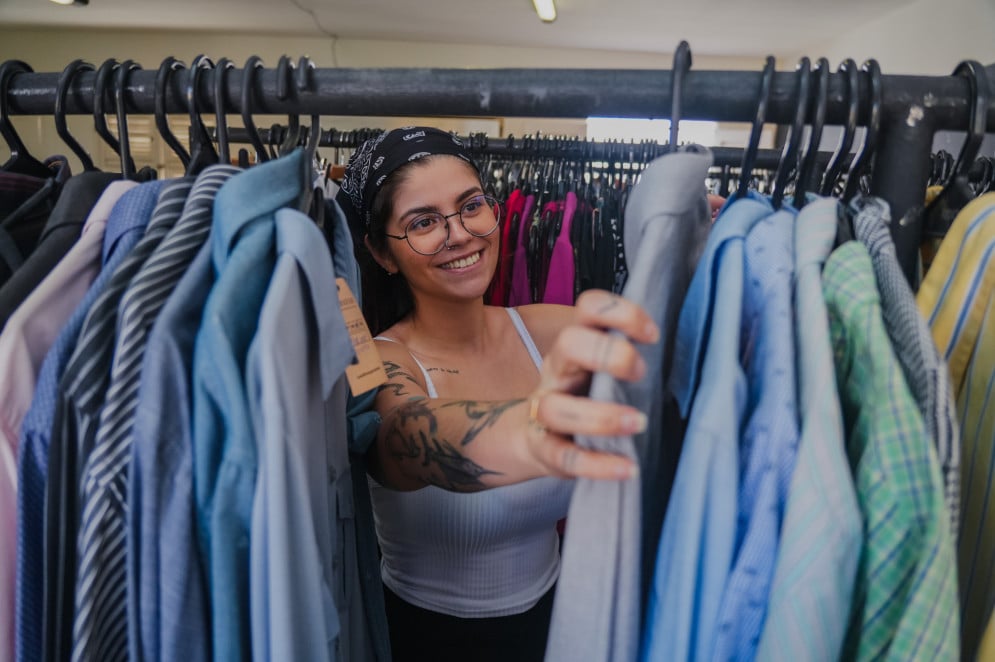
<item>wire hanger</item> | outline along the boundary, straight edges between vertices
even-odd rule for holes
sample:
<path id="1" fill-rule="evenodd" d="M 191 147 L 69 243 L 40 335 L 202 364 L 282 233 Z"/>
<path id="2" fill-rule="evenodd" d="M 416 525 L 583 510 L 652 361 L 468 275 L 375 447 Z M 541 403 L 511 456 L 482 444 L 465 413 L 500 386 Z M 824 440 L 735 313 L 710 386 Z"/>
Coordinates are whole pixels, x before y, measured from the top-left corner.
<path id="1" fill-rule="evenodd" d="M 89 154 L 69 132 L 66 117 L 65 108 L 66 98 L 73 79 L 79 73 L 83 71 L 94 71 L 95 67 L 79 58 L 69 63 L 60 75 L 57 87 L 54 110 L 54 117 L 57 134 L 76 156 L 80 161 L 85 172 L 97 170 Z"/>

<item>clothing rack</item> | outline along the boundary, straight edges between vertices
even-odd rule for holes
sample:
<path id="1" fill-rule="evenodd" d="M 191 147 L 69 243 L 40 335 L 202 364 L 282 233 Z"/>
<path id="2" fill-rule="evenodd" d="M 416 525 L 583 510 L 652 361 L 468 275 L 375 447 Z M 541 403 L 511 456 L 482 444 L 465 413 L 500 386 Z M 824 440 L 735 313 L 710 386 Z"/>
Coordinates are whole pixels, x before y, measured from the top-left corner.
<path id="1" fill-rule="evenodd" d="M 278 79 L 278 69 L 258 69 L 254 78 L 251 113 L 375 116 L 489 116 L 586 118 L 592 116 L 667 118 L 672 112 L 674 71 L 662 70 L 540 69 L 485 69 L 388 68 L 382 69 L 332 68 L 310 70 L 308 89 L 301 90 Z M 911 280 L 915 272 L 922 231 L 921 210 L 928 177 L 933 136 L 937 130 L 966 131 L 973 104 L 970 80 L 962 76 L 924 76 L 882 75 L 881 80 L 880 129 L 870 190 L 891 204 L 892 231 L 902 268 Z M 686 71 L 680 90 L 680 118 L 734 122 L 754 121 L 762 74 L 758 71 Z M 45 115 L 54 113 L 59 72 L 13 74 L 7 87 L 7 110 L 9 114 Z M 216 72 L 179 70 L 167 79 L 163 106 L 167 113 L 188 113 L 185 100 L 189 95 L 203 105 L 201 112 L 211 109 Z M 798 107 L 796 73 L 774 72 L 765 122 L 790 125 Z M 131 70 L 121 95 L 128 113 L 151 114 L 155 111 L 155 70 Z M 95 72 L 81 72 L 73 78 L 63 109 L 69 114 L 93 113 Z M 831 125 L 844 125 L 847 114 L 844 73 L 830 73 L 825 121 Z M 221 90 L 228 113 L 241 112 L 242 74 L 228 69 Z M 870 73 L 860 72 L 858 123 L 866 126 L 871 114 Z M 995 105 L 985 105 L 983 123 L 987 129 L 995 128 Z M 812 115 L 817 86 L 811 86 L 807 114 Z M 105 107 L 113 107 L 113 93 L 106 91 Z"/>

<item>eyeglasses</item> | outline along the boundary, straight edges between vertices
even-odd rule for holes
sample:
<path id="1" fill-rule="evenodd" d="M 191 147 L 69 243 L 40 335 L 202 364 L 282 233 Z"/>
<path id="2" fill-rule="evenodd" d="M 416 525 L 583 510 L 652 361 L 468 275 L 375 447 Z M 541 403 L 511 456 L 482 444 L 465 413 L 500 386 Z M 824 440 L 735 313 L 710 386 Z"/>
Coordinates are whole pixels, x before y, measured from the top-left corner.
<path id="1" fill-rule="evenodd" d="M 406 240 L 410 247 L 417 253 L 428 256 L 437 254 L 448 244 L 450 236 L 450 218 L 458 215 L 462 227 L 472 236 L 485 237 L 494 232 L 499 225 L 501 212 L 497 199 L 486 195 L 478 195 L 465 202 L 458 211 L 447 215 L 436 212 L 419 213 L 406 227 L 404 235 L 385 235 L 396 240 Z"/>

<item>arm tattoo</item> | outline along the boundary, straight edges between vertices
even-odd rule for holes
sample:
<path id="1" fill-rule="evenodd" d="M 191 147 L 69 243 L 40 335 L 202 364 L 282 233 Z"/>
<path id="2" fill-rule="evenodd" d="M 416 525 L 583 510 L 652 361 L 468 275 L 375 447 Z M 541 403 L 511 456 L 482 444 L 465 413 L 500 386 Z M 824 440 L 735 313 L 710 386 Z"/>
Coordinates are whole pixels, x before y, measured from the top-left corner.
<path id="1" fill-rule="evenodd" d="M 462 447 L 473 441 L 481 431 L 493 425 L 506 410 L 524 401 L 524 399 L 518 399 L 504 402 L 492 403 L 481 403 L 477 401 L 460 401 L 448 403 L 443 407 L 462 407 L 471 424 L 460 443 Z"/>
<path id="2" fill-rule="evenodd" d="M 435 406 L 427 398 L 410 399 L 397 409 L 387 431 L 385 440 L 387 452 L 398 461 L 402 471 L 429 483 L 453 491 L 470 492 L 484 488 L 483 476 L 500 474 L 498 472 L 486 469 L 465 456 L 459 449 L 475 438 L 482 429 L 493 425 L 504 411 L 521 401 L 487 403 L 464 401 Z M 440 430 L 436 412 L 437 408 L 463 406 L 471 425 L 460 442 L 455 444 L 446 439 Z"/>
<path id="3" fill-rule="evenodd" d="M 390 361 L 384 361 L 385 370 L 389 381 L 381 386 L 380 389 L 390 391 L 393 396 L 398 397 L 409 395 L 405 387 L 405 382 L 409 382 L 420 388 L 421 387 L 411 374 L 406 371 L 402 366 Z"/>

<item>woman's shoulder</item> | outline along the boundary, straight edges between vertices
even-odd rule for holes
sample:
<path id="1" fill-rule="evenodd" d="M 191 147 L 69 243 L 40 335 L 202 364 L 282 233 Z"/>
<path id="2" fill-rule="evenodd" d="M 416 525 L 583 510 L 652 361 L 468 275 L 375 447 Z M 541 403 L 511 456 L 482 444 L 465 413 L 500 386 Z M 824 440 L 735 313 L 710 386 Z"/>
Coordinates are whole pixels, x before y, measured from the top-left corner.
<path id="1" fill-rule="evenodd" d="M 575 314 L 572 306 L 553 304 L 530 304 L 513 308 L 517 311 L 538 348 L 541 354 L 545 355 L 551 348 L 561 330 L 572 322 Z"/>

